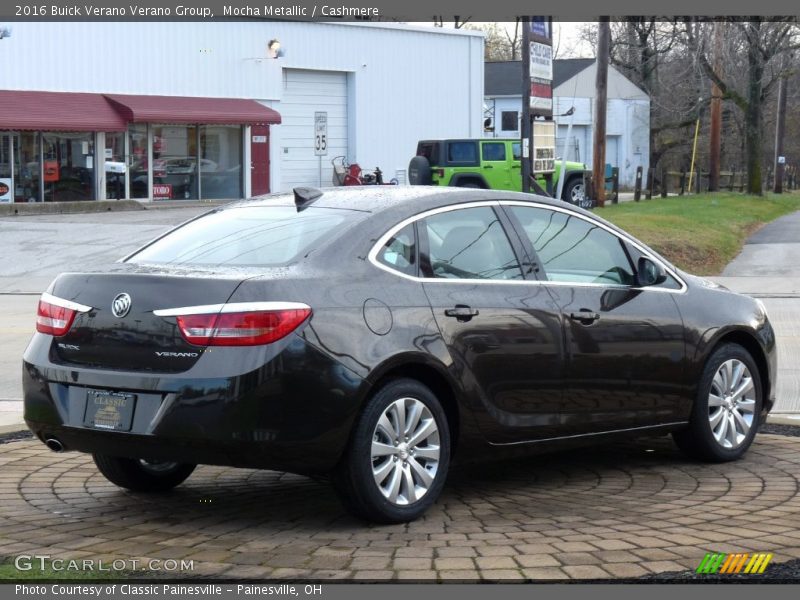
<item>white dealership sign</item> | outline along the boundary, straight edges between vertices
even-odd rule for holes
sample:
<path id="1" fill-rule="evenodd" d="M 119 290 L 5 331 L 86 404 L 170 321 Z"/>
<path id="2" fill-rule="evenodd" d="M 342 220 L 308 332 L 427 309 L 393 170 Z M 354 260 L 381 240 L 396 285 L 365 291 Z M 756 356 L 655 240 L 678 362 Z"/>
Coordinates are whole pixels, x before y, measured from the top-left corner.
<path id="1" fill-rule="evenodd" d="M 552 46 L 537 42 L 530 42 L 530 54 L 529 58 L 530 66 L 530 77 L 545 80 L 552 81 L 553 77 L 553 51 Z"/>

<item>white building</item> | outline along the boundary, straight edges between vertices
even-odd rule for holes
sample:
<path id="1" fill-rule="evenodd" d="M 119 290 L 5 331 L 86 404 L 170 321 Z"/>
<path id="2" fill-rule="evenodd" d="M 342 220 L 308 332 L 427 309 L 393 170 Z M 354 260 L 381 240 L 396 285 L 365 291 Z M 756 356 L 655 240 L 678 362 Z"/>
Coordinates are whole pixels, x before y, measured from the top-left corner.
<path id="1" fill-rule="evenodd" d="M 331 159 L 340 154 L 370 171 L 379 165 L 387 178 L 403 176 L 420 138 L 480 137 L 483 94 L 483 35 L 477 32 L 379 23 L 334 23 L 287 22 L 248 19 L 224 22 L 58 22 L 14 23 L 13 36 L 0 41 L 0 182 L 10 182 L 7 201 L 50 201 L 113 197 L 154 198 L 234 198 L 272 191 L 286 191 L 298 185 L 332 185 Z M 315 155 L 315 121 L 318 112 L 326 116 L 325 156 Z M 105 173 L 105 162 L 127 162 L 129 175 L 120 178 Z M 267 44 L 279 39 L 282 56 L 271 59 Z"/>
<path id="2" fill-rule="evenodd" d="M 642 166 L 646 173 L 649 163 L 649 96 L 614 67 L 608 66 L 608 96 L 606 136 L 606 163 L 619 168 L 621 186 L 633 186 L 637 167 Z M 553 77 L 554 114 L 557 125 L 557 155 L 562 156 L 565 140 L 567 145 L 566 159 L 582 162 L 590 166 L 592 161 L 596 65 L 595 59 L 554 60 Z M 485 108 L 494 125 L 494 132 L 483 134 L 495 137 L 519 137 L 522 95 L 521 91 L 522 65 L 520 61 L 485 63 Z M 560 116 L 572 107 L 576 109 L 572 116 Z M 572 134 L 566 139 L 570 118 L 572 122 Z"/>

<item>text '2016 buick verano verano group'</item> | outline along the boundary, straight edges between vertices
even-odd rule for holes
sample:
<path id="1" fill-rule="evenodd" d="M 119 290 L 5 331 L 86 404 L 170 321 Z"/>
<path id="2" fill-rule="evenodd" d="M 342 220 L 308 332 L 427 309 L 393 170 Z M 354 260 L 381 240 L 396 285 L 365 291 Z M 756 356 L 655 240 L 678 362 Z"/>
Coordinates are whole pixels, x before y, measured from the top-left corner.
<path id="1" fill-rule="evenodd" d="M 406 521 L 420 516 L 439 497 L 452 460 L 499 455 L 508 448 L 553 448 L 629 435 L 672 434 L 679 447 L 693 457 L 714 461 L 734 460 L 745 452 L 773 402 L 776 360 L 774 335 L 762 303 L 681 272 L 644 245 L 594 215 L 563 203 L 517 193 L 423 187 L 380 189 L 373 188 L 321 191 L 307 188 L 219 208 L 186 223 L 104 270 L 59 275 L 39 301 L 36 333 L 24 355 L 25 421 L 51 449 L 91 452 L 101 473 L 115 484 L 139 492 L 167 490 L 183 482 L 198 463 L 276 469 L 305 474 L 328 474 L 350 511 L 379 523 Z"/>

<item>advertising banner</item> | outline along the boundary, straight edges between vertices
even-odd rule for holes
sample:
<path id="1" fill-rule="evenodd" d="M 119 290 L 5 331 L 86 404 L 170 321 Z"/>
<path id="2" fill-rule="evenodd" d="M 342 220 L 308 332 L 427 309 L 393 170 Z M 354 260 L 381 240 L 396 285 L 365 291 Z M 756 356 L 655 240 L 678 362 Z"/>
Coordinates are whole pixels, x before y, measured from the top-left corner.
<path id="1" fill-rule="evenodd" d="M 553 77 L 553 60 L 552 62 L 553 51 L 552 46 L 538 42 L 530 42 L 530 77 L 552 81 Z"/>
<path id="2" fill-rule="evenodd" d="M 0 203 L 9 203 L 13 202 L 12 191 L 12 180 L 9 178 L 0 178 Z"/>

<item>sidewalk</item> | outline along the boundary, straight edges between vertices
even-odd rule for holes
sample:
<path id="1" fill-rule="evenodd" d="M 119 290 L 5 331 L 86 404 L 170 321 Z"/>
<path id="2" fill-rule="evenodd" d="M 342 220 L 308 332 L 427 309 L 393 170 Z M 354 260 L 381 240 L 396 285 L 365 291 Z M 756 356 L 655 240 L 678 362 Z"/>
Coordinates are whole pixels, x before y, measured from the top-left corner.
<path id="1" fill-rule="evenodd" d="M 777 335 L 779 364 L 777 388 L 777 402 L 772 412 L 773 416 L 786 415 L 793 412 L 800 419 L 800 325 L 800 211 L 778 219 L 766 225 L 750 237 L 740 253 L 724 270 L 721 276 L 711 279 L 735 291 L 759 298 L 764 302 Z"/>

